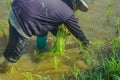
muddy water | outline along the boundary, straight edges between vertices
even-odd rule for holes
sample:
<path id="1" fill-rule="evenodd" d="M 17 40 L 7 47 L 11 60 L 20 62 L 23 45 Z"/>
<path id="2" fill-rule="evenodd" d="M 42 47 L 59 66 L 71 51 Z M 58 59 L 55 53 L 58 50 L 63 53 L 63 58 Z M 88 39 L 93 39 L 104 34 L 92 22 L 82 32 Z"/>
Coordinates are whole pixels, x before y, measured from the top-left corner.
<path id="1" fill-rule="evenodd" d="M 43 59 L 39 61 L 35 61 L 33 57 L 34 50 L 36 49 L 35 41 L 35 37 L 32 37 L 29 44 L 28 45 L 24 55 L 21 58 L 13 67 L 13 70 L 11 74 L 0 74 L 0 79 L 3 80 L 9 80 L 10 78 L 13 80 L 26 80 L 23 74 L 24 74 L 27 72 L 30 74 L 32 74 L 33 80 L 38 80 L 38 77 L 35 76 L 37 75 L 41 76 L 41 80 L 47 80 L 50 78 L 52 78 L 52 80 L 62 80 L 61 75 L 62 77 L 63 73 L 68 75 L 69 77 L 71 72 L 72 74 L 74 71 L 74 65 L 76 65 L 79 69 L 83 70 L 84 69 L 89 69 L 89 67 L 87 64 L 85 56 L 82 54 L 80 54 L 78 45 L 77 41 L 72 37 L 74 36 L 69 36 L 67 40 L 66 45 L 67 49 L 65 53 L 66 56 L 56 56 L 57 60 L 57 68 L 54 68 L 54 56 L 51 56 Z M 108 41 L 115 37 L 115 30 L 114 25 L 112 21 L 116 14 L 119 15 L 120 15 L 120 10 L 119 12 L 120 4 L 119 6 L 120 0 L 114 0 L 113 5 L 113 12 L 110 18 L 110 22 L 108 23 L 105 16 L 108 5 L 108 0 L 86 0 L 89 6 L 89 11 L 86 13 L 80 12 L 76 12 L 77 18 L 79 19 L 79 23 L 81 26 L 87 37 L 92 41 L 100 39 Z M 8 11 L 5 0 L 1 1 L 0 2 L 0 24 L 2 24 L 5 28 L 6 34 L 8 30 L 7 24 L 5 23 L 7 20 Z M 7 43 L 7 40 L 3 38 L 3 37 L 0 32 L 1 37 L 0 40 L 0 64 L 3 60 L 2 52 L 4 51 Z M 44 54 L 49 54 L 49 50 L 52 45 L 54 42 L 55 37 L 54 37 L 50 34 L 48 38 L 48 42 L 46 51 L 40 53 L 42 59 L 44 56 Z"/>

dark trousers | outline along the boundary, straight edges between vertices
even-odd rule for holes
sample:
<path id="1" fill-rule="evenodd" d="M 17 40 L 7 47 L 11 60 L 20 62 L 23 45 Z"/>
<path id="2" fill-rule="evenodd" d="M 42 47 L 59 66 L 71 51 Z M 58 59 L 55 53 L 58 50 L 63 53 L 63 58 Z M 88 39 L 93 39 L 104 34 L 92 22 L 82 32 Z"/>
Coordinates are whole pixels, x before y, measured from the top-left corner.
<path id="1" fill-rule="evenodd" d="M 19 59 L 22 55 L 28 42 L 28 39 L 20 35 L 12 25 L 10 25 L 9 32 L 9 37 L 8 44 L 4 52 L 4 57 L 9 61 L 14 63 L 15 62 L 18 60 L 19 60 Z"/>

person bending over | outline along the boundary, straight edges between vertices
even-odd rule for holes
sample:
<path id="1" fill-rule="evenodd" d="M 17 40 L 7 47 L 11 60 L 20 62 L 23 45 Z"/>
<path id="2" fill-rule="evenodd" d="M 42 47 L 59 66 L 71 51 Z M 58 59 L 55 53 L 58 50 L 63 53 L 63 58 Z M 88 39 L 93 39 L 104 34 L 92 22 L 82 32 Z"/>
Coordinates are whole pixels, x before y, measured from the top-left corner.
<path id="1" fill-rule="evenodd" d="M 49 30 L 53 35 L 56 35 L 58 30 L 58 26 L 61 24 L 64 24 L 73 35 L 78 39 L 85 45 L 89 45 L 89 41 L 82 30 L 81 29 L 75 16 L 74 12 L 78 9 L 85 12 L 88 11 L 88 7 L 84 1 L 82 0 L 14 0 L 11 5 L 10 11 L 9 14 L 9 37 L 8 44 L 4 52 L 4 57 L 5 57 L 4 61 L 0 65 L 1 70 L 5 71 L 7 67 L 9 67 L 10 64 L 15 63 L 18 61 L 24 52 L 24 50 L 26 47 L 28 41 L 32 35 L 36 35 L 37 37 L 37 39 L 46 40 L 45 36 L 46 38 Z M 44 46 L 46 45 L 41 45 L 41 47 Z M 36 44 L 39 45 L 39 44 L 40 43 Z"/>

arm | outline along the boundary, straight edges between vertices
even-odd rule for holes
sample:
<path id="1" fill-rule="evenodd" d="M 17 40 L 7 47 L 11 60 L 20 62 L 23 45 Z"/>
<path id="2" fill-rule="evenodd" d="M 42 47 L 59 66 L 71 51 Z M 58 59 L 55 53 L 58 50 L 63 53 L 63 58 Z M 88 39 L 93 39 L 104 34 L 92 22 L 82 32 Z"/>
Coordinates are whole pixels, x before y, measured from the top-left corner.
<path id="1" fill-rule="evenodd" d="M 89 44 L 89 40 L 87 39 L 84 33 L 81 29 L 75 16 L 73 15 L 72 17 L 65 22 L 64 23 L 65 25 L 72 34 L 78 39 L 86 45 Z"/>

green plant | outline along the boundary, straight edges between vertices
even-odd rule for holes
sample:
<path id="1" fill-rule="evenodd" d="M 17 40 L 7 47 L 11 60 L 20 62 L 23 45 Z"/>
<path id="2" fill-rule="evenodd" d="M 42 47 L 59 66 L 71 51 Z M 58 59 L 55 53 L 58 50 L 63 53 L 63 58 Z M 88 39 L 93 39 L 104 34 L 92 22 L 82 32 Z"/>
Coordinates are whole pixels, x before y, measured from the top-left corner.
<path id="1" fill-rule="evenodd" d="M 3 26 L 0 24 L 0 31 L 2 34 L 4 38 L 6 38 L 6 34 Z"/>
<path id="2" fill-rule="evenodd" d="M 109 60 L 107 59 L 105 63 L 103 64 L 105 72 L 105 75 L 103 75 L 107 77 L 104 77 L 108 80 L 110 80 L 112 77 L 112 80 L 115 76 L 113 75 L 119 76 L 120 74 L 120 58 L 118 62 L 115 58 L 110 57 L 113 59 Z"/>
<path id="3" fill-rule="evenodd" d="M 38 80 L 44 80 L 43 76 L 42 76 L 39 74 L 33 74 L 33 76 L 38 77 Z"/>
<path id="4" fill-rule="evenodd" d="M 106 15 L 105 13 L 107 20 L 108 23 L 110 20 L 111 15 L 112 17 L 113 10 L 112 6 L 113 2 L 112 0 L 108 0 L 108 6 L 106 11 Z"/>
<path id="5" fill-rule="evenodd" d="M 36 50 L 35 49 L 33 54 L 35 59 L 39 59 L 39 52 Z"/>
<path id="6" fill-rule="evenodd" d="M 114 75 L 113 74 L 114 80 L 120 80 L 120 76 Z"/>
<path id="7" fill-rule="evenodd" d="M 7 6 L 9 10 L 11 4 L 13 0 L 7 0 Z"/>
<path id="8" fill-rule="evenodd" d="M 66 79 L 64 73 L 62 75 L 62 80 L 67 80 L 69 79 Z"/>
<path id="9" fill-rule="evenodd" d="M 68 30 L 67 29 L 63 23 L 62 25 L 60 25 L 58 30 L 56 40 L 53 47 L 52 46 L 51 52 L 55 53 L 59 52 L 63 54 L 65 50 L 65 43 L 67 35 Z"/>
<path id="10" fill-rule="evenodd" d="M 26 80 L 33 80 L 32 75 L 32 73 L 28 72 L 22 73 L 23 76 L 25 76 Z"/>
<path id="11" fill-rule="evenodd" d="M 38 78 L 37 80 L 50 80 L 52 79 L 48 76 L 45 76 L 45 77 L 39 74 L 34 74 L 32 75 Z"/>
<path id="12" fill-rule="evenodd" d="M 116 30 L 116 35 L 120 34 L 119 33 L 120 25 L 120 17 L 118 16 L 116 16 L 114 20 L 114 22 Z"/>
<path id="13" fill-rule="evenodd" d="M 12 78 L 13 75 L 9 73 L 6 75 L 8 76 L 8 80 L 13 80 L 13 76 Z"/>
<path id="14" fill-rule="evenodd" d="M 56 70 L 57 66 L 57 58 L 58 57 L 54 56 L 53 61 L 53 66 Z"/>
<path id="15" fill-rule="evenodd" d="M 80 72 L 79 68 L 75 65 L 74 66 L 74 71 L 73 69 L 74 72 L 73 73 L 76 79 L 77 79 Z"/>
<path id="16" fill-rule="evenodd" d="M 120 46 L 120 37 L 113 39 L 112 41 L 112 45 L 113 49 L 112 50 L 113 56 L 114 58 L 117 53 L 118 53 L 118 49 Z"/>

